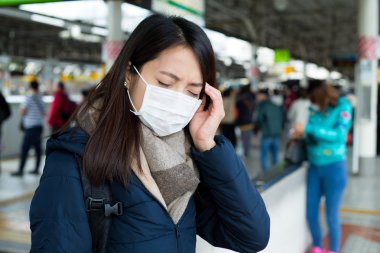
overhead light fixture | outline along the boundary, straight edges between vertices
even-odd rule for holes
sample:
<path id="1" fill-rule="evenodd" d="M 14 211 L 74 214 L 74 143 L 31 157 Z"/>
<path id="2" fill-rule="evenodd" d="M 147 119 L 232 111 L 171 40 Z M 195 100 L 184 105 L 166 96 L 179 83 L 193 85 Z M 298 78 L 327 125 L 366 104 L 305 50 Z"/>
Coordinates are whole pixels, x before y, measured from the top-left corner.
<path id="1" fill-rule="evenodd" d="M 91 29 L 91 33 L 98 35 L 105 36 L 109 35 L 108 34 L 108 29 L 99 27 L 92 27 Z"/>
<path id="2" fill-rule="evenodd" d="M 228 67 L 232 65 L 232 59 L 228 57 L 227 56 L 224 60 L 223 58 L 223 61 L 226 67 L 227 66 Z"/>
<path id="3" fill-rule="evenodd" d="M 287 9 L 288 5 L 288 0 L 274 0 L 274 6 L 277 11 L 285 11 Z"/>
<path id="4" fill-rule="evenodd" d="M 55 18 L 50 17 L 37 14 L 32 14 L 30 18 L 33 21 L 42 23 L 54 26 L 63 27 L 65 26 L 65 21 L 61 19 Z"/>
<path id="5" fill-rule="evenodd" d="M 59 37 L 63 39 L 67 39 L 70 38 L 70 31 L 66 30 L 62 30 L 64 31 L 59 32 Z"/>
<path id="6" fill-rule="evenodd" d="M 70 33 L 73 38 L 78 38 L 80 37 L 82 33 L 81 32 L 81 27 L 78 25 L 74 25 L 70 27 Z"/>

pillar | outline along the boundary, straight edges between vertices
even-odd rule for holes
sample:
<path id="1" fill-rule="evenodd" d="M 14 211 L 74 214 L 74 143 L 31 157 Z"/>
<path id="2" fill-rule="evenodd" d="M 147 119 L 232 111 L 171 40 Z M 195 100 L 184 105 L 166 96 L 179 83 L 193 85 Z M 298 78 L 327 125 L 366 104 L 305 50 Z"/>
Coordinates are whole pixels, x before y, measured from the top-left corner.
<path id="1" fill-rule="evenodd" d="M 106 69 L 109 70 L 115 60 L 120 52 L 124 44 L 122 26 L 121 28 L 122 18 L 122 0 L 113 0 L 111 1 L 107 1 L 108 9 L 108 23 L 107 21 L 108 34 L 106 42 L 104 46 L 105 53 L 105 57 Z"/>
<path id="2" fill-rule="evenodd" d="M 378 68 L 376 51 L 378 35 L 378 24 L 379 20 L 378 5 L 378 0 L 358 0 L 359 11 L 358 20 L 358 33 L 359 37 L 358 52 L 358 61 L 355 74 L 356 84 L 356 90 L 358 98 L 358 106 L 356 111 L 355 128 L 353 158 L 353 173 L 359 173 L 359 158 L 372 158 L 376 156 L 376 145 L 377 103 L 377 66 Z"/>

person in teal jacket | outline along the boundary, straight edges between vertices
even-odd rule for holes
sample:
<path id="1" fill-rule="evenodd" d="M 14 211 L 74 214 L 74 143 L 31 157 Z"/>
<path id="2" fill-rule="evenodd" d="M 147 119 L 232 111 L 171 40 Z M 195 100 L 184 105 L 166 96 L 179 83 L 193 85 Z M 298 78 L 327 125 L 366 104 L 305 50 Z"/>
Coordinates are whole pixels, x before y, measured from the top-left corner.
<path id="1" fill-rule="evenodd" d="M 319 223 L 319 214 L 320 200 L 323 194 L 326 199 L 326 213 L 329 230 L 329 252 L 339 252 L 341 233 L 339 218 L 339 209 L 345 186 L 347 181 L 346 166 L 346 138 L 352 122 L 352 107 L 346 98 L 340 98 L 338 91 L 331 86 L 321 81 L 315 81 L 310 84 L 309 92 L 311 101 L 313 104 L 310 109 L 310 117 L 307 125 L 298 124 L 294 125 L 295 135 L 301 136 L 302 135 L 306 136 L 308 160 L 310 164 L 307 177 L 307 218 L 313 240 L 312 253 L 323 253 L 323 241 L 321 229 Z"/>

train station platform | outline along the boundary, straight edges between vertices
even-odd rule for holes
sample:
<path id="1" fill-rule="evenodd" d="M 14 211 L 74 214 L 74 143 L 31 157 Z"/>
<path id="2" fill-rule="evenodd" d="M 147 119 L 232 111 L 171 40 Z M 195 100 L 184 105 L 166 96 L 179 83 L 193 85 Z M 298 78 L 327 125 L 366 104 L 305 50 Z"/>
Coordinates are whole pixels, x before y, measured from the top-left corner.
<path id="1" fill-rule="evenodd" d="M 349 182 L 345 193 L 341 210 L 341 219 L 343 231 L 342 249 L 341 253 L 375 253 L 380 252 L 380 184 L 378 183 L 380 179 L 380 158 L 367 160 L 363 163 L 360 174 L 355 176 L 349 175 Z M 31 240 L 30 235 L 28 212 L 31 200 L 35 190 L 39 182 L 39 176 L 31 175 L 27 173 L 22 177 L 13 177 L 9 174 L 17 169 L 18 159 L 9 159 L 1 161 L 2 172 L 0 178 L 0 253 L 22 253 L 29 252 Z M 277 193 L 269 197 L 269 191 L 278 184 L 283 184 L 283 187 L 291 188 L 286 184 L 295 184 L 289 180 L 294 180 L 296 172 L 303 178 L 305 173 L 299 169 L 282 178 L 278 182 L 266 189 L 263 188 L 263 197 L 266 203 L 271 216 L 273 229 L 273 240 L 270 241 L 268 247 L 264 252 L 279 253 L 289 252 L 290 253 L 304 253 L 294 251 L 287 249 L 284 251 L 275 250 L 282 245 L 270 245 L 273 244 L 278 244 L 277 226 L 288 226 L 285 224 L 273 224 L 280 221 L 278 214 L 275 209 L 279 209 L 273 203 L 282 199 L 286 193 L 282 189 L 283 195 Z M 211 247 L 203 241 L 198 239 L 197 252 L 232 252 Z M 251 159 L 251 164 L 247 164 L 249 174 L 253 177 L 258 175 L 257 167 Z M 30 158 L 26 166 L 26 172 L 34 163 L 33 158 Z M 294 234 L 290 236 L 295 240 L 299 240 L 296 238 L 305 238 L 305 235 L 300 236 Z M 327 230 L 324 219 L 324 215 L 321 215 L 323 220 L 325 235 L 327 239 Z M 302 245 L 309 245 L 311 240 L 306 240 Z M 306 218 L 301 215 L 296 219 L 303 220 Z M 293 228 L 288 228 L 291 235 Z M 294 198 L 305 195 L 296 195 L 295 193 Z M 284 207 L 291 210 L 292 206 Z"/>

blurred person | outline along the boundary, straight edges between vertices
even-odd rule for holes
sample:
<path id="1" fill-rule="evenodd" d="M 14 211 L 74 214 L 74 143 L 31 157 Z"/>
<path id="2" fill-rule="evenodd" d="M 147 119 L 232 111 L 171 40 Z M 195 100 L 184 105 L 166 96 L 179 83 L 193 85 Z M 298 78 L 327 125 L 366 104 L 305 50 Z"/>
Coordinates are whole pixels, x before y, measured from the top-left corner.
<path id="1" fill-rule="evenodd" d="M 96 88 L 94 87 L 89 87 L 91 88 L 82 89 L 81 92 L 81 100 L 80 104 L 86 103 L 85 102 L 86 100 L 90 95 Z"/>
<path id="2" fill-rule="evenodd" d="M 81 103 L 86 102 L 84 101 L 88 98 L 89 94 L 89 89 L 82 89 L 81 92 Z"/>
<path id="3" fill-rule="evenodd" d="M 8 103 L 3 95 L 1 91 L 0 92 L 0 140 L 1 138 L 1 127 L 5 120 L 6 120 L 11 116 L 11 112 L 10 107 Z"/>
<path id="4" fill-rule="evenodd" d="M 320 200 L 323 194 L 326 199 L 326 213 L 329 232 L 329 252 L 339 252 L 341 237 L 341 229 L 339 219 L 339 210 L 344 190 L 347 182 L 346 165 L 346 137 L 351 125 L 352 119 L 352 107 L 346 98 L 340 98 L 338 91 L 331 86 L 322 81 L 314 81 L 310 84 L 309 91 L 310 99 L 312 103 L 312 107 L 310 117 L 307 124 L 298 123 L 294 125 L 295 136 L 306 136 L 307 144 L 307 154 L 310 166 L 309 167 L 307 177 L 307 218 L 313 241 L 312 253 L 319 253 L 323 252 L 323 239 L 319 221 Z"/>
<path id="5" fill-rule="evenodd" d="M 230 140 L 232 145 L 236 147 L 237 140 L 235 131 L 236 121 L 236 94 L 237 90 L 230 87 L 229 88 L 225 90 L 222 94 L 223 100 L 223 104 L 225 111 L 225 116 L 222 120 L 221 125 L 221 130 L 223 135 Z"/>
<path id="6" fill-rule="evenodd" d="M 241 89 L 237 96 L 236 107 L 237 112 L 237 116 L 236 123 L 240 130 L 243 144 L 244 154 L 245 157 L 248 157 L 249 155 L 252 144 L 253 128 L 253 116 L 255 103 L 255 99 L 254 95 L 251 91 L 249 85 L 244 85 Z"/>
<path id="7" fill-rule="evenodd" d="M 300 123 L 305 125 L 308 121 L 309 117 L 309 111 L 311 103 L 308 97 L 307 90 L 304 88 L 300 88 L 297 95 L 297 98 L 291 106 L 287 114 L 288 122 L 289 120 L 289 125 L 292 126 L 297 123 Z"/>
<path id="8" fill-rule="evenodd" d="M 257 118 L 256 122 L 260 131 L 262 133 L 260 145 L 260 160 L 263 171 L 268 171 L 270 167 L 276 166 L 279 162 L 279 153 L 280 139 L 282 134 L 284 123 L 284 112 L 282 108 L 274 104 L 269 97 L 269 93 L 268 89 L 263 89 L 258 92 L 257 98 L 259 105 L 258 104 Z M 269 151 L 271 154 L 271 164 L 269 164 Z"/>
<path id="9" fill-rule="evenodd" d="M 285 99 L 284 103 L 284 107 L 285 111 L 288 111 L 292 104 L 297 98 L 297 92 L 299 88 L 297 85 L 293 85 L 290 90 L 287 90 Z"/>
<path id="10" fill-rule="evenodd" d="M 0 157 L 1 159 L 2 145 L 2 124 L 11 116 L 11 112 L 10 107 L 6 100 L 1 91 L 0 92 Z M 1 171 L 1 164 L 0 166 L 0 173 Z"/>
<path id="11" fill-rule="evenodd" d="M 53 101 L 50 108 L 48 120 L 48 124 L 49 124 L 51 128 L 51 132 L 54 133 L 60 129 L 67 121 L 75 110 L 77 106 L 74 102 L 70 100 L 65 90 L 65 86 L 63 82 L 59 82 L 56 86 L 56 91 L 54 95 Z"/>
<path id="12" fill-rule="evenodd" d="M 224 115 L 222 95 L 215 87 L 215 58 L 211 44 L 203 30 L 195 24 L 180 17 L 167 17 L 155 14 L 144 19 L 131 34 L 109 72 L 62 130 L 50 138 L 47 144 L 47 157 L 41 181 L 31 203 L 30 213 L 32 236 L 31 253 L 52 252 L 110 252 L 118 253 L 175 252 L 195 252 L 196 233 L 213 245 L 241 252 L 256 252 L 265 248 L 269 239 L 269 217 L 262 198 L 252 184 L 243 164 L 237 156 L 230 142 L 224 136 L 214 136 Z M 107 184 L 112 198 L 117 201 L 109 203 L 118 209 L 102 204 L 93 206 L 90 198 L 82 199 L 88 190 Z M 101 222 L 110 210 L 113 216 L 108 216 L 108 231 Z"/>
<path id="13" fill-rule="evenodd" d="M 271 101 L 276 105 L 282 107 L 284 103 L 284 98 L 280 90 L 276 89 L 274 89 L 273 94 L 271 97 Z"/>
<path id="14" fill-rule="evenodd" d="M 289 130 L 288 138 L 288 142 L 286 146 L 285 155 L 285 161 L 289 164 L 296 165 L 300 166 L 303 162 L 307 160 L 306 141 L 304 136 L 297 136 L 296 138 L 292 135 L 294 131 L 293 126 L 298 123 L 305 125 L 308 121 L 309 117 L 311 103 L 308 97 L 307 90 L 304 88 L 300 88 L 297 92 L 297 98 L 290 107 L 290 108 L 287 114 L 288 123 L 287 126 L 287 130 Z"/>
<path id="15" fill-rule="evenodd" d="M 29 173 L 37 175 L 39 174 L 39 169 L 42 152 L 41 149 L 41 142 L 43 130 L 44 121 L 45 113 L 44 103 L 42 99 L 42 96 L 39 92 L 39 83 L 36 81 L 32 81 L 28 91 L 29 93 L 20 108 L 20 114 L 22 118 L 21 120 L 23 128 L 24 134 L 22 145 L 21 152 L 20 162 L 18 171 L 11 174 L 13 176 L 22 176 L 24 172 L 24 168 L 28 154 L 29 150 L 33 147 L 35 151 L 36 160 L 35 169 Z"/>

